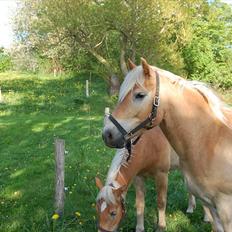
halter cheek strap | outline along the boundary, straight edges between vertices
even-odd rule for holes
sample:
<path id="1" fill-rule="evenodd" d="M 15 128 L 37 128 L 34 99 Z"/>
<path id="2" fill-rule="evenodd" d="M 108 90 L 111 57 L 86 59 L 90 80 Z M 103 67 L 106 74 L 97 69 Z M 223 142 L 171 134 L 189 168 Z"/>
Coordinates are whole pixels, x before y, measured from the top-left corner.
<path id="1" fill-rule="evenodd" d="M 112 114 L 109 114 L 108 117 L 110 120 L 120 132 L 122 135 L 126 144 L 125 148 L 126 147 L 127 148 L 129 155 L 127 159 L 127 162 L 130 158 L 131 154 L 131 146 L 135 144 L 138 140 L 141 137 L 139 137 L 132 143 L 131 139 L 133 138 L 138 131 L 144 128 L 147 129 L 147 130 L 152 128 L 153 126 L 153 122 L 157 115 L 158 108 L 160 101 L 159 95 L 160 89 L 160 82 L 159 73 L 156 71 L 155 70 L 156 76 L 156 90 L 154 99 L 151 112 L 150 114 L 146 119 L 133 129 L 131 131 L 127 132 L 119 122 L 114 118 Z"/>

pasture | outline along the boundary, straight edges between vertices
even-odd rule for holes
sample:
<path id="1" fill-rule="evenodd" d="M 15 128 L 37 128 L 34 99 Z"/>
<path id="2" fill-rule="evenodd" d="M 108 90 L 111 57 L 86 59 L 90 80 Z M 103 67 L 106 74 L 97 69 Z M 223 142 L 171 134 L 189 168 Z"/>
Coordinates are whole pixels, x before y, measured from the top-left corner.
<path id="1" fill-rule="evenodd" d="M 0 125 L 1 131 L 0 154 L 1 159 L 0 166 L 0 231 L 7 232 L 16 232 L 75 231 L 82 232 L 97 231 L 96 224 L 95 201 L 97 194 L 97 189 L 95 185 L 95 176 L 105 179 L 114 151 L 103 144 L 101 136 L 104 108 L 115 104 L 117 98 L 110 98 L 106 93 L 107 85 L 98 77 L 93 75 L 90 87 L 90 98 L 85 98 L 85 81 L 88 77 L 87 73 L 74 76 L 57 77 L 8 72 L 0 75 L 0 84 L 4 100 L 0 107 Z M 185 213 L 187 205 L 187 193 L 180 172 L 170 173 L 169 182 L 167 212 L 167 232 L 210 232 L 210 225 L 203 222 L 203 211 L 201 206 L 198 202 L 196 211 L 191 216 Z M 54 159 L 54 139 L 57 137 L 64 139 L 66 143 L 65 170 L 65 186 L 67 187 L 64 214 L 62 218 L 53 222 L 51 218 L 53 213 L 55 168 Z M 152 180 L 148 180 L 146 186 L 146 197 L 145 220 L 146 231 L 153 231 L 153 218 L 156 214 L 155 189 Z M 132 231 L 136 224 L 134 201 L 134 189 L 131 187 L 128 193 L 126 205 L 127 214 L 119 231 Z M 231 99 L 229 91 L 226 99 Z"/>

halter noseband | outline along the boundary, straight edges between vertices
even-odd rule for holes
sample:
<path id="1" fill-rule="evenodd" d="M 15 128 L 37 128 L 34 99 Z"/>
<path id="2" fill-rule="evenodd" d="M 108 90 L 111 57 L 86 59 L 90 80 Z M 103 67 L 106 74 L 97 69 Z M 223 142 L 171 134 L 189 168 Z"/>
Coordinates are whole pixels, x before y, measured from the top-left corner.
<path id="1" fill-rule="evenodd" d="M 108 116 L 109 120 L 113 123 L 123 136 L 123 138 L 126 143 L 126 145 L 125 146 L 128 151 L 129 155 L 127 159 L 127 162 L 130 158 L 131 154 L 131 146 L 135 144 L 136 144 L 140 137 L 136 138 L 136 139 L 133 143 L 131 140 L 138 131 L 143 128 L 147 129 L 147 130 L 152 128 L 153 126 L 152 127 L 153 122 L 157 115 L 157 111 L 160 101 L 159 94 L 160 86 L 160 82 L 159 75 L 157 71 L 155 71 L 156 75 L 156 90 L 154 99 L 151 112 L 150 114 L 146 119 L 133 129 L 131 131 L 127 132 L 119 122 L 110 114 Z"/>

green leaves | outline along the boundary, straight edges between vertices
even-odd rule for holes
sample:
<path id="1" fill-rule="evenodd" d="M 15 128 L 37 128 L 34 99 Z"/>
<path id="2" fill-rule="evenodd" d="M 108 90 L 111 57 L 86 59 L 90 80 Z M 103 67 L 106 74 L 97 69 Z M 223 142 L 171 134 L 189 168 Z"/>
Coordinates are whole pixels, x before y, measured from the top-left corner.
<path id="1" fill-rule="evenodd" d="M 232 72 L 231 65 L 232 51 L 230 47 L 232 39 L 232 26 L 231 28 L 232 11 L 230 7 L 225 4 L 214 1 L 209 7 L 207 12 L 203 15 L 199 16 L 192 21 L 193 32 L 193 36 L 191 42 L 184 47 L 183 51 L 183 55 L 185 62 L 185 68 L 188 74 L 189 78 L 201 80 L 208 82 L 220 87 L 229 88 L 232 84 Z"/>
<path id="2" fill-rule="evenodd" d="M 25 69 L 34 71 L 45 70 L 49 72 L 90 70 L 101 75 L 105 79 L 114 74 L 122 77 L 125 72 L 125 61 L 129 58 L 138 62 L 141 56 L 145 57 L 153 64 L 187 77 L 207 81 L 225 88 L 231 86 L 232 58 L 232 52 L 231 48 L 232 40 L 232 8 L 218 1 L 192 0 L 177 1 L 159 0 L 126 1 L 122 0 L 104 0 L 100 1 L 92 0 L 48 0 L 44 1 L 20 0 L 20 5 L 15 20 L 15 31 L 19 40 L 13 54 L 19 66 Z"/>
<path id="3" fill-rule="evenodd" d="M 12 63 L 10 55 L 6 52 L 5 52 L 3 48 L 0 48 L 0 72 L 4 72 L 5 71 L 10 70 L 11 66 L 12 68 Z"/>

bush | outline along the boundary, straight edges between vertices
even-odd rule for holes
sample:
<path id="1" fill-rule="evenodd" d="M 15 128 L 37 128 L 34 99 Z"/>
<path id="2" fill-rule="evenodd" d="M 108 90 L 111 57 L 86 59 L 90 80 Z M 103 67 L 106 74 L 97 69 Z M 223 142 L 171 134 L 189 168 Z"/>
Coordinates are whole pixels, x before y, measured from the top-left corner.
<path id="1" fill-rule="evenodd" d="M 11 58 L 4 50 L 5 49 L 0 49 L 0 72 L 4 72 L 11 69 L 12 65 Z"/>

